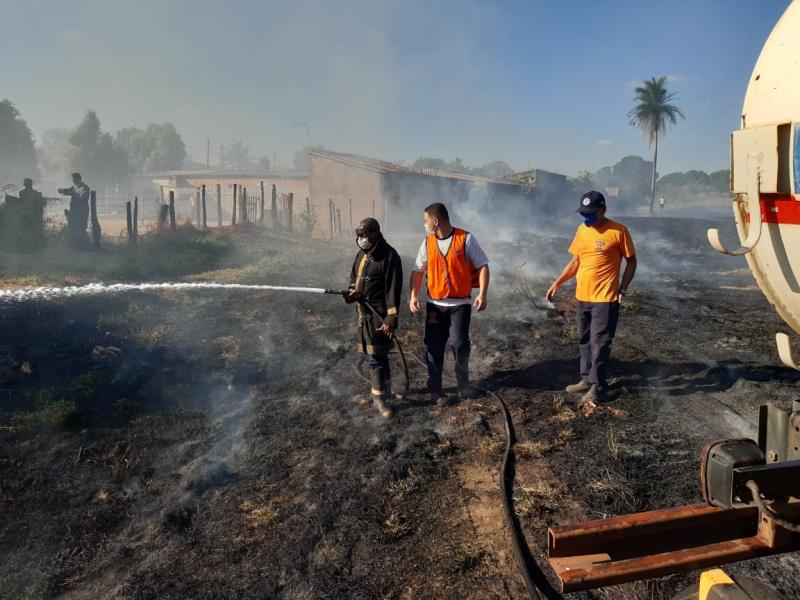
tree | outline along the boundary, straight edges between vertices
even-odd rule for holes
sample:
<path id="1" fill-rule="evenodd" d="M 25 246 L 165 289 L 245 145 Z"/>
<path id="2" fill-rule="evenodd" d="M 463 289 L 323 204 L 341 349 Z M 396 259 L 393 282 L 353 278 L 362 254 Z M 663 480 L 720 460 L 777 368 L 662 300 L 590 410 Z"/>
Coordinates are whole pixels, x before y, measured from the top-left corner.
<path id="1" fill-rule="evenodd" d="M 177 170 L 182 168 L 186 157 L 185 145 L 180 135 L 172 123 L 149 124 L 145 130 L 131 127 L 120 130 L 116 135 L 116 141 L 119 146 L 125 149 L 128 157 L 130 174 L 137 174 L 148 172 L 153 172 Z"/>
<path id="2" fill-rule="evenodd" d="M 20 180 L 26 177 L 39 177 L 39 172 L 37 162 L 37 157 L 31 132 L 26 123 L 13 103 L 6 99 L 0 102 L 0 183 L 10 180 Z"/>
<path id="3" fill-rule="evenodd" d="M 484 177 L 500 179 L 511 175 L 514 171 L 508 164 L 503 161 L 491 161 L 476 169 L 472 170 L 473 174 Z"/>
<path id="4" fill-rule="evenodd" d="M 128 127 L 116 132 L 116 141 L 119 146 L 125 150 L 128 158 L 129 174 L 140 174 L 144 172 L 144 165 L 148 158 L 152 150 L 152 146 L 146 135 L 145 131 L 135 127 Z"/>
<path id="5" fill-rule="evenodd" d="M 244 170 L 248 167 L 250 163 L 249 159 L 250 149 L 245 146 L 242 141 L 237 139 L 231 141 L 226 150 L 226 157 L 234 170 Z"/>
<path id="6" fill-rule="evenodd" d="M 66 163 L 69 169 L 81 173 L 85 179 L 98 188 L 120 182 L 128 175 L 128 157 L 125 149 L 119 146 L 108 132 L 102 132 L 99 120 L 94 110 L 87 110 L 83 119 L 71 133 L 69 137 L 70 147 L 67 151 Z"/>
<path id="7" fill-rule="evenodd" d="M 624 157 L 612 166 L 605 166 L 593 174 L 594 183 L 598 188 L 617 187 L 625 191 L 625 197 L 636 198 L 646 198 L 649 192 L 649 187 L 653 164 L 639 156 L 632 155 Z"/>
<path id="8" fill-rule="evenodd" d="M 574 188 L 578 191 L 583 190 L 583 192 L 595 189 L 594 175 L 591 170 L 581 170 L 576 176 L 570 180 Z"/>
<path id="9" fill-rule="evenodd" d="M 722 193 L 730 193 L 730 170 L 728 169 L 711 172 L 709 175 L 710 184 L 715 191 Z"/>
<path id="10" fill-rule="evenodd" d="M 649 191 L 651 175 L 654 168 L 654 164 L 639 156 L 633 155 L 624 157 L 612 167 L 613 175 L 617 183 L 616 185 L 628 191 L 629 193 L 639 197 L 646 197 Z"/>
<path id="11" fill-rule="evenodd" d="M 659 134 L 665 134 L 667 121 L 675 124 L 678 117 L 684 118 L 682 111 L 673 103 L 675 93 L 669 93 L 666 87 L 666 76 L 657 79 L 653 77 L 649 80 L 643 81 L 641 86 L 635 88 L 634 93 L 635 106 L 628 114 L 631 125 L 640 128 L 648 138 L 653 150 L 653 162 L 650 195 L 650 211 L 652 215 L 654 209 L 658 143 Z"/>
<path id="12" fill-rule="evenodd" d="M 70 130 L 66 129 L 53 128 L 44 131 L 41 138 L 41 142 L 37 147 L 37 152 L 42 170 L 46 173 L 59 177 L 63 175 L 66 170 L 66 165 L 65 161 L 67 152 L 70 146 L 69 140 L 70 134 Z"/>
<path id="13" fill-rule="evenodd" d="M 146 172 L 177 170 L 182 168 L 186 155 L 185 145 L 181 137 L 172 123 L 164 123 L 162 124 L 151 124 L 147 126 L 146 136 L 152 146 L 150 153 L 145 162 L 144 167 Z"/>
<path id="14" fill-rule="evenodd" d="M 304 210 L 300 215 L 300 220 L 302 224 L 302 229 L 305 233 L 307 238 L 312 238 L 313 232 L 318 220 L 314 206 L 309 203 L 308 197 L 306 200 L 306 206 Z"/>
<path id="15" fill-rule="evenodd" d="M 432 157 L 420 157 L 411 165 L 412 169 L 443 171 L 449 170 L 449 164 L 444 159 Z"/>

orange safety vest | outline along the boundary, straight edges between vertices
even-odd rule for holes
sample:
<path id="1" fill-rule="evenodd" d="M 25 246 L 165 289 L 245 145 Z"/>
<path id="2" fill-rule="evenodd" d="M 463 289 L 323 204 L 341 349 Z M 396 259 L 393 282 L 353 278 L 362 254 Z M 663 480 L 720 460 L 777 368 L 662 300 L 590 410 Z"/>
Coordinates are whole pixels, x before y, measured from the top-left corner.
<path id="1" fill-rule="evenodd" d="M 435 234 L 430 234 L 427 238 L 427 251 L 428 265 L 427 276 L 428 298 L 440 300 L 447 298 L 469 298 L 473 287 L 477 287 L 477 274 L 473 265 L 466 257 L 465 250 L 467 231 L 454 227 L 450 247 L 446 255 L 441 254 Z"/>

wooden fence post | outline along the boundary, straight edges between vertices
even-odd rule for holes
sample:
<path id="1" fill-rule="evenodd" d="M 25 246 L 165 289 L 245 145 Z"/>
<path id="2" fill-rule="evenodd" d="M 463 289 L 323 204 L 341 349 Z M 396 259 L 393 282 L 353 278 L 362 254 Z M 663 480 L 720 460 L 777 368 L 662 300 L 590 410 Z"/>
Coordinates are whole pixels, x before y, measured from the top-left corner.
<path id="1" fill-rule="evenodd" d="M 259 214 L 258 221 L 259 225 L 263 225 L 265 221 L 265 194 L 264 183 L 262 180 L 260 183 L 260 199 Z"/>
<path id="2" fill-rule="evenodd" d="M 287 227 L 290 232 L 293 231 L 293 202 L 294 196 L 293 192 L 290 192 L 288 197 L 287 204 Z"/>
<path id="3" fill-rule="evenodd" d="M 170 227 L 171 231 L 176 231 L 177 227 L 175 211 L 175 195 L 174 190 L 169 190 L 169 211 Z"/>
<path id="4" fill-rule="evenodd" d="M 221 184 L 216 184 L 217 204 L 217 226 L 222 228 L 222 203 Z"/>
<path id="5" fill-rule="evenodd" d="M 133 221 L 134 243 L 138 243 L 138 196 L 135 196 L 133 206 Z"/>
<path id="6" fill-rule="evenodd" d="M 101 239 L 101 233 L 102 233 L 97 214 L 96 197 L 96 191 L 91 189 L 90 198 L 90 211 L 91 225 L 93 244 L 95 249 L 100 249 Z"/>
<path id="7" fill-rule="evenodd" d="M 199 188 L 196 188 L 195 193 L 195 198 L 194 209 L 195 207 L 194 223 L 196 227 L 199 227 L 201 222 L 201 209 L 200 202 L 201 198 L 200 197 L 201 193 Z"/>
<path id="8" fill-rule="evenodd" d="M 247 192 L 246 188 L 242 187 L 241 194 L 241 222 L 244 224 L 248 223 L 249 219 L 248 210 L 248 201 Z"/>
<path id="9" fill-rule="evenodd" d="M 201 195 L 202 217 L 202 225 L 203 229 L 207 229 L 207 217 L 206 194 L 206 186 L 204 183 L 201 187 Z"/>
<path id="10" fill-rule="evenodd" d="M 161 204 L 159 208 L 158 223 L 158 227 L 159 231 L 160 231 L 166 228 L 167 221 L 169 216 L 169 208 L 168 204 Z"/>
<path id="11" fill-rule="evenodd" d="M 133 224 L 132 215 L 132 205 L 130 201 L 126 201 L 126 219 L 128 240 L 130 245 L 134 244 Z"/>
<path id="12" fill-rule="evenodd" d="M 329 210 L 330 232 L 330 236 L 333 240 L 335 236 L 334 225 L 334 203 L 332 199 L 333 198 L 329 198 Z"/>
<path id="13" fill-rule="evenodd" d="M 238 188 L 237 184 L 233 184 L 233 189 L 232 212 L 231 223 L 234 227 L 236 224 L 237 199 Z"/>
<path id="14" fill-rule="evenodd" d="M 306 224 L 305 222 L 307 236 L 310 238 L 313 236 L 314 223 L 312 218 L 313 216 L 309 197 L 306 197 L 306 211 L 305 215 Z"/>
<path id="15" fill-rule="evenodd" d="M 338 225 L 339 237 L 343 237 L 342 227 L 341 214 L 341 213 L 340 209 L 336 209 L 337 223 Z"/>
<path id="16" fill-rule="evenodd" d="M 271 207 L 272 229 L 278 229 L 277 216 L 277 195 L 276 184 L 272 185 L 271 203 Z"/>
<path id="17" fill-rule="evenodd" d="M 354 228 L 353 225 L 352 204 L 352 199 L 348 197 L 349 218 L 349 225 L 351 232 Z"/>

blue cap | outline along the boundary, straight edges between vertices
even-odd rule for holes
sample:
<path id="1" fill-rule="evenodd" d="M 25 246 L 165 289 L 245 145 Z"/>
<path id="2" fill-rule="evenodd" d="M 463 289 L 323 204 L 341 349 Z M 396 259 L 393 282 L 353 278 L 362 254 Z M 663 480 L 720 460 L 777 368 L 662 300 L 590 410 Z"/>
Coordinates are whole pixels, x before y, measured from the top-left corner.
<path id="1" fill-rule="evenodd" d="M 602 193 L 595 191 L 589 191 L 582 195 L 579 208 L 576 212 L 585 215 L 593 215 L 598 213 L 602 209 L 606 207 L 605 199 Z"/>

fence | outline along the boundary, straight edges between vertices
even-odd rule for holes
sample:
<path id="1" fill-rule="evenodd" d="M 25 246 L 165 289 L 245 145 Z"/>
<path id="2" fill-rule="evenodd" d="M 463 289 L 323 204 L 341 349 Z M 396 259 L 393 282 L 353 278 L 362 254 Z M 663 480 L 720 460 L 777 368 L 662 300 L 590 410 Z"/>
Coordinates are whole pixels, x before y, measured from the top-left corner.
<path id="1" fill-rule="evenodd" d="M 119 195 L 99 196 L 92 192 L 91 221 L 100 225 L 104 236 L 121 239 L 127 237 L 135 244 L 137 233 L 168 226 L 173 229 L 178 225 L 188 223 L 200 228 L 252 225 L 265 226 L 276 230 L 299 231 L 310 236 L 313 229 L 313 208 L 306 197 L 301 214 L 296 214 L 294 193 L 281 193 L 273 186 L 265 188 L 262 181 L 253 191 L 238 185 L 191 188 L 181 188 L 154 196 L 140 196 L 129 199 Z M 67 222 L 64 211 L 69 208 L 70 197 L 45 197 L 44 219 L 46 228 L 57 229 L 65 227 Z"/>

